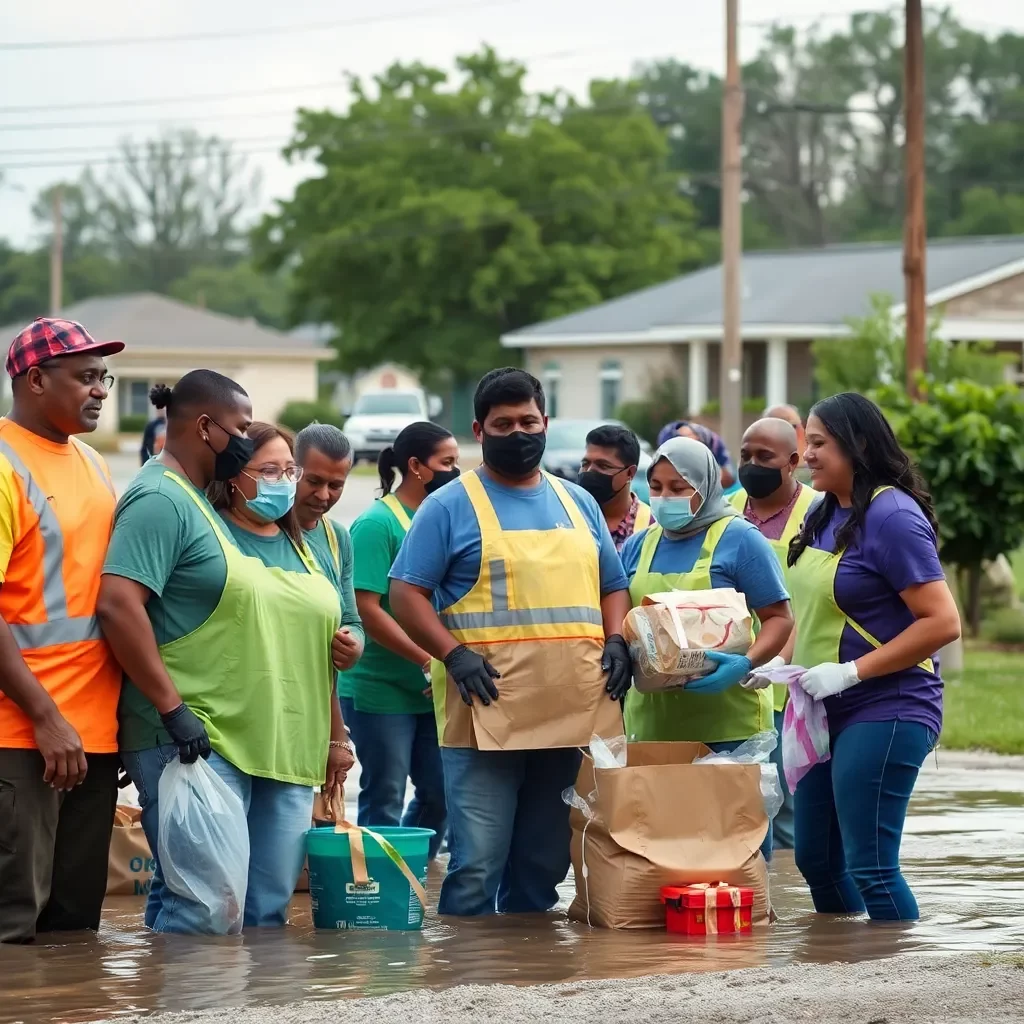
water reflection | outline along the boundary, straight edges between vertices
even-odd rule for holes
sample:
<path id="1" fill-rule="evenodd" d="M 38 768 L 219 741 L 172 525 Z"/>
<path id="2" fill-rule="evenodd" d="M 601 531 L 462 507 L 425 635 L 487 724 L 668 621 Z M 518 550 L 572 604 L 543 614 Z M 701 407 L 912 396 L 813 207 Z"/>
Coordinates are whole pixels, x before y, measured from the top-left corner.
<path id="1" fill-rule="evenodd" d="M 110 901 L 99 936 L 74 936 L 57 943 L 0 948 L 0 1023 L 78 1022 L 165 1010 L 189 1010 L 387 994 L 412 988 L 491 983 L 526 984 L 781 965 L 796 962 L 850 962 L 923 952 L 1021 949 L 1024 945 L 1024 769 L 945 756 L 939 770 L 932 764 L 923 775 L 904 842 L 904 865 L 925 917 L 916 925 L 871 925 L 860 919 L 816 917 L 790 855 L 779 856 L 772 868 L 772 896 L 780 922 L 744 938 L 691 939 L 654 932 L 610 932 L 569 922 L 561 915 L 460 922 L 430 918 L 423 933 L 317 932 L 311 926 L 307 897 L 296 897 L 292 928 L 223 939 L 149 935 L 141 930 L 141 901 L 128 898 Z M 573 897 L 571 880 L 563 885 L 561 907 L 566 908 Z M 441 875 L 432 875 L 429 888 L 435 900 Z"/>

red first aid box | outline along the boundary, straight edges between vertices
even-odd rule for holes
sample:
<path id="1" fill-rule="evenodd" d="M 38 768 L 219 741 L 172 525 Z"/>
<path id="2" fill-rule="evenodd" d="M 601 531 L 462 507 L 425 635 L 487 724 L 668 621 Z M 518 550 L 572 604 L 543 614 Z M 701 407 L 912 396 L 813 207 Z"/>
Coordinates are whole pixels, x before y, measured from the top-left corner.
<path id="1" fill-rule="evenodd" d="M 661 890 L 661 901 L 666 905 L 666 925 L 668 932 L 687 935 L 705 935 L 748 932 L 752 930 L 753 889 L 716 883 L 666 887 Z"/>

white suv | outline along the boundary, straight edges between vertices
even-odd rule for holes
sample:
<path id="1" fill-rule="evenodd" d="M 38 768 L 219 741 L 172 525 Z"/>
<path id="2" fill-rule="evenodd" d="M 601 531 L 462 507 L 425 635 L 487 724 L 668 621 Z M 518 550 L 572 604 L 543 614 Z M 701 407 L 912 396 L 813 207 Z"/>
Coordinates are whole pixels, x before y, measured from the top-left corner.
<path id="1" fill-rule="evenodd" d="M 376 460 L 382 450 L 392 444 L 400 431 L 411 423 L 432 419 L 441 412 L 441 400 L 435 396 L 429 396 L 421 389 L 380 389 L 365 392 L 357 399 L 352 414 L 345 422 L 344 431 L 352 446 L 355 461 L 362 459 Z"/>

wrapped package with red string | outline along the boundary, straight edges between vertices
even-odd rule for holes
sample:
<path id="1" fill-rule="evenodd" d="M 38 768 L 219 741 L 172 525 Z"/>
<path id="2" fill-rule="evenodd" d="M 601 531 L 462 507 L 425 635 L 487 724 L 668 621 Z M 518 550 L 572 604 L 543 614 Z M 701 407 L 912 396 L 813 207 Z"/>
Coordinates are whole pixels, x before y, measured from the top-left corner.
<path id="1" fill-rule="evenodd" d="M 624 620 L 623 635 L 629 647 L 634 667 L 634 683 L 639 692 L 653 692 L 685 686 L 687 682 L 710 673 L 715 667 L 705 656 L 707 651 L 746 655 L 752 642 L 752 616 L 743 595 L 730 587 L 709 590 L 673 591 L 647 595 L 639 606 L 630 610 Z"/>
<path id="2" fill-rule="evenodd" d="M 671 933 L 690 935 L 706 935 L 751 932 L 754 892 L 752 888 L 734 886 L 723 883 L 700 883 L 683 886 L 670 886 L 662 888 L 661 897 L 666 909 L 666 928 Z"/>

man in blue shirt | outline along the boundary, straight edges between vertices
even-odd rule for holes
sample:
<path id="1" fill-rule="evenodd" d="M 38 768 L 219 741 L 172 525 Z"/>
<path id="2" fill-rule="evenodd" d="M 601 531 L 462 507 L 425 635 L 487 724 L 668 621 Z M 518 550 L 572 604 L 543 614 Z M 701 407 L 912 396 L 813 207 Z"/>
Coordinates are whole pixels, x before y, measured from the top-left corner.
<path id="1" fill-rule="evenodd" d="M 562 792 L 574 784 L 580 763 L 578 747 L 588 745 L 594 733 L 607 739 L 624 733 L 619 702 L 630 685 L 631 667 L 620 627 L 630 606 L 626 578 L 599 506 L 581 487 L 543 475 L 539 468 L 545 445 L 544 393 L 538 380 L 524 371 L 508 368 L 487 373 L 476 390 L 474 432 L 482 447 L 484 467 L 442 487 L 421 505 L 390 573 L 392 612 L 411 638 L 445 666 L 433 681 L 449 817 L 450 865 L 440 896 L 439 913 L 459 916 L 548 911 L 557 901 L 556 887 L 568 874 L 570 830 Z"/>

